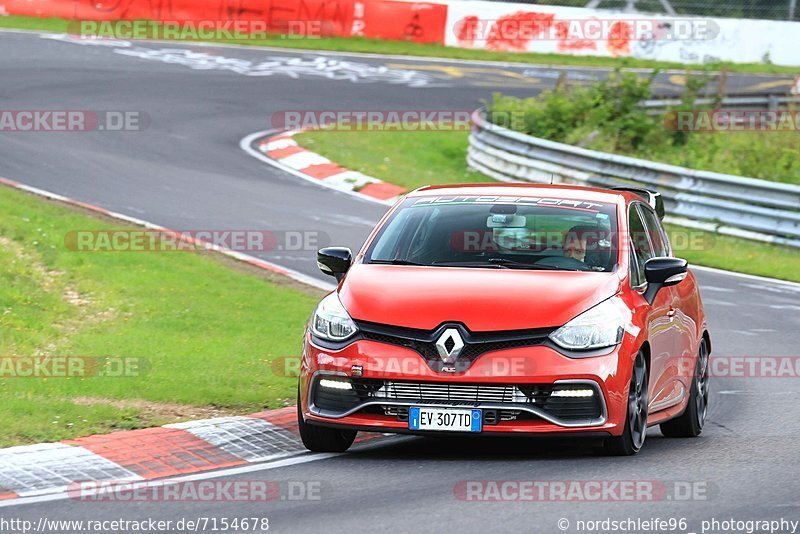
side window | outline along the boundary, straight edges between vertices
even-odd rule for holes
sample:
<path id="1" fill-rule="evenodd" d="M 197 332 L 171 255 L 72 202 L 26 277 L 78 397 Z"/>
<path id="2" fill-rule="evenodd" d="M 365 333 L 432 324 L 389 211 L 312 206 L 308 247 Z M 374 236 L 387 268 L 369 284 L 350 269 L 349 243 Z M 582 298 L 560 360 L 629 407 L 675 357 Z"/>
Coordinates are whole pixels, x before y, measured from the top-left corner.
<path id="1" fill-rule="evenodd" d="M 629 209 L 629 228 L 632 251 L 632 267 L 637 267 L 631 269 L 631 282 L 632 286 L 636 287 L 641 285 L 645 282 L 644 277 L 644 265 L 646 261 L 655 256 L 655 254 L 648 238 L 647 231 L 639 211 L 634 203 Z"/>
<path id="2" fill-rule="evenodd" d="M 665 257 L 669 256 L 669 245 L 662 226 L 654 212 L 649 209 L 640 206 L 639 210 L 645 222 L 653 249 L 656 257 Z"/>

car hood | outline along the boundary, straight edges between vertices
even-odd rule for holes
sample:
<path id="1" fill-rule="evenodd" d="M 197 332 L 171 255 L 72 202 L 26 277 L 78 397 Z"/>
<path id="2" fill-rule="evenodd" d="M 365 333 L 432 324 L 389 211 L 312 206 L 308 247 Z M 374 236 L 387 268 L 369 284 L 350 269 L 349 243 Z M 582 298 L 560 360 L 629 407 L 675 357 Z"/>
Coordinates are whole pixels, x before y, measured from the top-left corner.
<path id="1" fill-rule="evenodd" d="M 405 266 L 356 264 L 351 268 L 339 290 L 340 299 L 353 319 L 396 326 L 430 330 L 446 322 L 462 323 L 473 332 L 540 328 L 561 326 L 584 311 L 617 293 L 621 287 L 617 274 L 588 272 Z"/>

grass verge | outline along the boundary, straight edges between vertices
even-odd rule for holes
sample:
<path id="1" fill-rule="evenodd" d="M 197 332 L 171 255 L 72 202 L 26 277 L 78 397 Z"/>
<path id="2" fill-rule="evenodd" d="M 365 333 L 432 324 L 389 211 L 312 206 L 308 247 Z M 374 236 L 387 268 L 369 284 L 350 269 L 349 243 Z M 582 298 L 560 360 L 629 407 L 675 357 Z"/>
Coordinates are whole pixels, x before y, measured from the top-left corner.
<path id="1" fill-rule="evenodd" d="M 491 182 L 490 178 L 468 169 L 465 164 L 468 132 L 426 132 L 324 131 L 303 132 L 295 138 L 300 144 L 330 159 L 343 166 L 410 189 L 429 184 L 443 184 L 465 182 Z M 788 248 L 674 226 L 669 226 L 676 255 L 684 257 L 694 264 L 800 282 L 800 251 Z"/>
<path id="2" fill-rule="evenodd" d="M 65 247 L 65 235 L 72 230 L 102 230 L 130 228 L 7 188 L 0 186 L 0 332 L 0 368 L 3 372 L 0 381 L 0 446 L 56 440 L 122 429 L 132 429 L 215 415 L 245 413 L 294 403 L 296 380 L 274 375 L 270 365 L 276 358 L 299 355 L 303 327 L 320 293 L 273 274 L 206 252 L 74 252 Z M 35 356 L 59 357 L 105 357 L 122 359 L 131 364 L 121 376 L 61 377 L 15 377 L 10 358 Z"/>
<path id="3" fill-rule="evenodd" d="M 555 54 L 500 52 L 493 51 L 464 49 L 434 44 L 423 44 L 406 41 L 390 41 L 374 39 L 333 37 L 329 38 L 289 38 L 279 35 L 270 38 L 260 39 L 226 39 L 217 41 L 222 43 L 311 50 L 321 50 L 414 56 L 423 57 L 549 65 L 618 68 L 671 69 L 701 68 L 715 70 L 726 68 L 731 72 L 748 73 L 797 75 L 797 68 L 765 64 L 711 63 L 704 66 L 692 66 L 681 63 L 625 58 L 616 58 L 593 56 L 575 56 Z M 66 19 L 7 16 L 0 18 L 0 28 L 32 30 L 62 33 L 67 33 L 70 21 Z"/>
<path id="4" fill-rule="evenodd" d="M 340 165 L 406 188 L 410 190 L 429 184 L 452 184 L 470 182 L 493 182 L 491 178 L 467 168 L 465 163 L 467 145 L 465 141 L 467 133 L 447 131 L 327 131 L 310 131 L 297 134 L 294 138 L 304 147 L 328 157 Z"/>

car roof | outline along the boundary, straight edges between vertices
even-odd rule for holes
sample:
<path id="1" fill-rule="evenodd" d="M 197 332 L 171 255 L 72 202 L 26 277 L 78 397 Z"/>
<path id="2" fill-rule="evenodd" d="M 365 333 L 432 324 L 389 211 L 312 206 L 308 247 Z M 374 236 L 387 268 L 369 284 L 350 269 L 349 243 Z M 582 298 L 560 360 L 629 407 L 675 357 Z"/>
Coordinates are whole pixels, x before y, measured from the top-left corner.
<path id="1" fill-rule="evenodd" d="M 641 197 L 632 192 L 565 184 L 501 183 L 478 183 L 474 184 L 464 184 L 425 186 L 408 193 L 408 197 L 420 197 L 441 195 L 456 196 L 504 196 L 539 197 L 543 195 L 572 200 L 586 200 L 616 204 L 636 200 L 642 200 Z"/>

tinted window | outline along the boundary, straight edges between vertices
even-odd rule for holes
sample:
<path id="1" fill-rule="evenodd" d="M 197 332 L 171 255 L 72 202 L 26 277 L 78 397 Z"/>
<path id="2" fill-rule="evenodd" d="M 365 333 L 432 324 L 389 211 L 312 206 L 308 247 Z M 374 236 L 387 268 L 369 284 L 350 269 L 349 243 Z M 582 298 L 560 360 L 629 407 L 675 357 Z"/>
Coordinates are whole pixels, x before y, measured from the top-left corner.
<path id="1" fill-rule="evenodd" d="M 654 212 L 644 207 L 640 206 L 640 211 L 648 230 L 648 232 L 654 252 L 657 257 L 665 257 L 669 256 L 669 248 L 663 228 Z"/>
<path id="2" fill-rule="evenodd" d="M 635 204 L 630 206 L 629 217 L 629 221 L 630 239 L 637 269 L 632 269 L 631 274 L 632 285 L 637 286 L 644 283 L 643 275 L 644 271 L 644 265 L 647 260 L 655 256 L 654 252 L 649 241 L 646 228 L 639 212 Z"/>
<path id="3" fill-rule="evenodd" d="M 586 201 L 552 198 L 488 197 L 419 197 L 406 199 L 379 232 L 366 254 L 366 263 L 410 263 L 431 266 L 451 266 L 501 268 L 538 268 L 572 270 L 612 271 L 616 264 L 616 205 Z"/>

